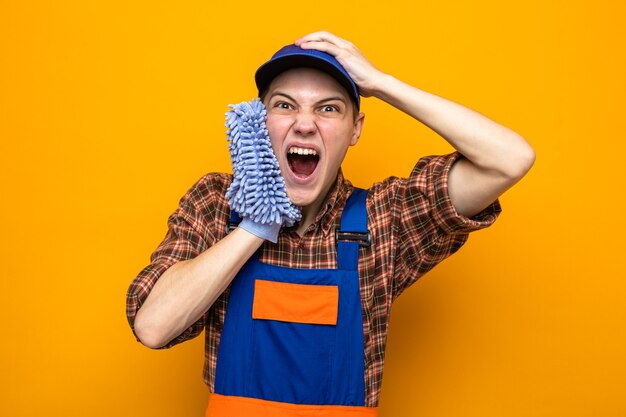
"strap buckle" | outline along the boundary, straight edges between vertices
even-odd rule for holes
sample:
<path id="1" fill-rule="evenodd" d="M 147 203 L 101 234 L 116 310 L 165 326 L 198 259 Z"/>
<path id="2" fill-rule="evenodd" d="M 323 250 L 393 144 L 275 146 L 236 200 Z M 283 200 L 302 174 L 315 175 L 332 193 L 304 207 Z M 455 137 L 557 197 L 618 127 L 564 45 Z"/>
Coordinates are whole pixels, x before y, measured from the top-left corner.
<path id="1" fill-rule="evenodd" d="M 226 232 L 227 236 L 229 234 L 237 228 L 239 224 L 239 222 L 231 222 L 229 221 L 226 228 Z"/>
<path id="2" fill-rule="evenodd" d="M 359 247 L 371 247 L 371 235 L 369 231 L 365 232 L 354 232 L 342 231 L 335 229 L 335 237 L 336 243 L 343 241 L 358 242 Z"/>

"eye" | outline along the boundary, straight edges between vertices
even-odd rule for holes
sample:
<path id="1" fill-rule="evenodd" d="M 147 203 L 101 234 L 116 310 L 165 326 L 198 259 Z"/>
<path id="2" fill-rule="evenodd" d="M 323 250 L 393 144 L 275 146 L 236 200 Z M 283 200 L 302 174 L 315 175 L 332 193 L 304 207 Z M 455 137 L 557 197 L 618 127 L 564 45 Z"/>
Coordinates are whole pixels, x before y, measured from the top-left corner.
<path id="1" fill-rule="evenodd" d="M 279 101 L 273 106 L 280 109 L 289 109 L 293 108 L 293 106 L 287 102 Z"/>
<path id="2" fill-rule="evenodd" d="M 337 106 L 331 105 L 325 105 L 320 109 L 324 112 L 338 112 L 339 110 Z"/>

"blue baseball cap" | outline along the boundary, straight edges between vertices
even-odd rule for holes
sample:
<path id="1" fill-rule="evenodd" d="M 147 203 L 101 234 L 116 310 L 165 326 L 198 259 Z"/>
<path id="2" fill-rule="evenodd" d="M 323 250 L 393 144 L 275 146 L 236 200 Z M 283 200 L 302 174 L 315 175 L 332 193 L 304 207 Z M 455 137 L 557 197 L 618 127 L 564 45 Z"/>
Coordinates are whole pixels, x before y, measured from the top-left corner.
<path id="1" fill-rule="evenodd" d="M 325 52 L 312 49 L 303 49 L 293 44 L 284 47 L 274 54 L 271 59 L 259 67 L 255 74 L 255 79 L 258 90 L 259 96 L 268 88 L 272 80 L 281 73 L 292 68 L 303 67 L 311 67 L 322 71 L 330 75 L 345 88 L 352 100 L 356 103 L 357 109 L 360 109 L 360 97 L 358 87 L 338 61 L 331 55 Z"/>

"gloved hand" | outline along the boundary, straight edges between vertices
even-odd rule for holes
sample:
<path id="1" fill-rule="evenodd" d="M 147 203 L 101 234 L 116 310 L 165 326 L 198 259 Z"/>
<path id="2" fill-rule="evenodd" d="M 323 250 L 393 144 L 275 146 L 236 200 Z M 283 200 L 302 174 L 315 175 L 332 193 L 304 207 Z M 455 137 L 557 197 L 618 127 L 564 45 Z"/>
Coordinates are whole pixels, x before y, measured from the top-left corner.
<path id="1" fill-rule="evenodd" d="M 276 243 L 281 226 L 291 226 L 302 217 L 300 209 L 287 198 L 284 182 L 281 176 L 277 160 L 273 152 L 265 122 L 266 112 L 264 105 L 258 98 L 248 102 L 243 102 L 237 105 L 228 105 L 232 108 L 226 114 L 226 123 L 233 174 L 233 181 L 226 194 L 230 207 L 240 215 L 242 220 L 238 226 L 257 236 Z"/>

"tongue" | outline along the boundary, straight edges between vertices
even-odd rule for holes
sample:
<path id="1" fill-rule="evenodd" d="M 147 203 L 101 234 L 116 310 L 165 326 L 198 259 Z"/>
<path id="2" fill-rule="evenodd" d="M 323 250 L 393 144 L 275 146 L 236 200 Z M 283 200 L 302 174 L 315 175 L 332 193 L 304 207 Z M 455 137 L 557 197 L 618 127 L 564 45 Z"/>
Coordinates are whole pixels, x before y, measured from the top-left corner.
<path id="1" fill-rule="evenodd" d="M 299 155 L 295 154 L 290 157 L 290 163 L 291 169 L 297 176 L 307 177 L 312 174 L 316 167 L 319 159 L 319 157 L 312 155 Z"/>

